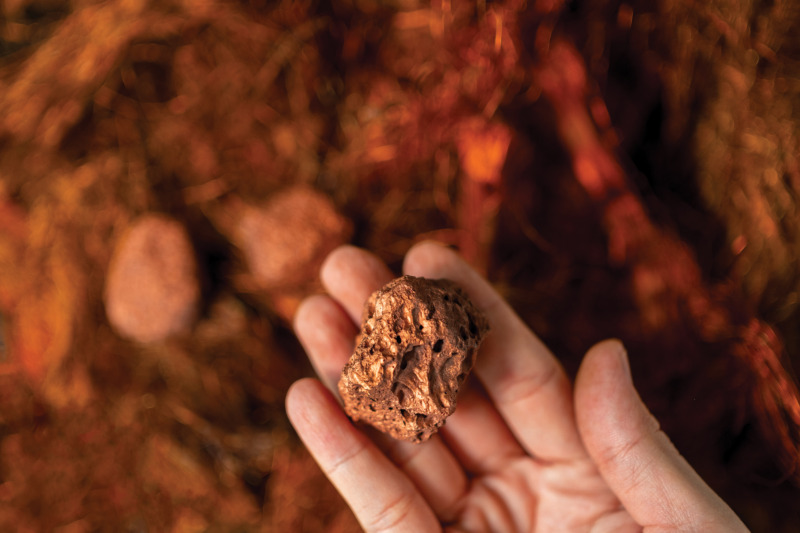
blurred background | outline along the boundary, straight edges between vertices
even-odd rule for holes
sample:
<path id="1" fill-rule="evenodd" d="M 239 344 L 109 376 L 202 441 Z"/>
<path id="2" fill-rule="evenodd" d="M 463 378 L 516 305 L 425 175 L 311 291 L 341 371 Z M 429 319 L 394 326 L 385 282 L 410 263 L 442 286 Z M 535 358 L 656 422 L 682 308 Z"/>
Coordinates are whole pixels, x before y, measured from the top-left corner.
<path id="1" fill-rule="evenodd" d="M 364 246 L 397 270 L 407 248 L 421 239 L 436 239 L 454 246 L 500 290 L 573 375 L 587 347 L 614 335 L 628 346 L 636 385 L 681 452 L 755 531 L 798 532 L 800 405 L 794 369 L 800 364 L 800 151 L 800 5 L 782 0 L 751 1 L 473 0 L 250 0 L 3 0 L 0 33 L 0 530 L 35 532 L 354 531 L 357 523 L 301 446 L 286 420 L 282 403 L 288 385 L 312 371 L 291 331 L 291 316 L 302 297 L 320 291 L 318 267 L 327 253 L 342 242 Z"/>

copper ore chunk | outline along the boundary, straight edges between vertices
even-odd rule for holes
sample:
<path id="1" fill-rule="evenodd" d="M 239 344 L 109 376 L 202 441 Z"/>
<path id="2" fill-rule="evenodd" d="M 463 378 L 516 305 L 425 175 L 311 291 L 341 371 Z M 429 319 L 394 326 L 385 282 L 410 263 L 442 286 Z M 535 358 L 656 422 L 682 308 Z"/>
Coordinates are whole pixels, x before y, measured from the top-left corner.
<path id="1" fill-rule="evenodd" d="M 347 413 L 353 420 L 367 423 L 397 439 L 418 443 L 429 439 L 455 410 L 459 388 L 472 368 L 478 348 L 489 327 L 487 319 L 469 300 L 465 292 L 450 280 L 434 280 L 409 276 L 404 276 L 394 280 L 371 295 L 365 306 L 363 322 L 354 353 L 345 367 L 339 382 L 339 389 Z"/>
<path id="2" fill-rule="evenodd" d="M 114 251 L 106 278 L 104 299 L 106 312 L 109 322 L 121 336 L 143 343 L 157 342 L 189 330 L 196 317 L 200 298 L 200 290 L 195 253 L 187 233 L 182 224 L 171 218 L 162 215 L 148 214 L 139 219 L 127 230 Z"/>

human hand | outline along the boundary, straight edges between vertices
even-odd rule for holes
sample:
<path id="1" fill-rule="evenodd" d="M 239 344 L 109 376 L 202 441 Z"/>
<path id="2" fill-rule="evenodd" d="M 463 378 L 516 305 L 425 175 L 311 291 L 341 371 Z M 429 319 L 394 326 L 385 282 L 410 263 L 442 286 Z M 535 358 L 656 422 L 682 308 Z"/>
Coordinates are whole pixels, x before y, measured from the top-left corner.
<path id="1" fill-rule="evenodd" d="M 351 355 L 363 305 L 369 295 L 393 277 L 385 265 L 368 252 L 352 247 L 340 247 L 329 256 L 320 273 L 328 295 L 312 296 L 302 304 L 295 317 L 295 330 L 322 381 L 303 379 L 292 385 L 286 400 L 288 417 L 316 461 L 350 506 L 366 532 L 493 531 L 585 531 L 589 532 L 748 531 L 735 514 L 703 481 L 677 451 L 641 401 L 631 382 L 626 353 L 618 341 L 604 341 L 589 350 L 577 375 L 574 390 L 557 360 L 483 278 L 451 251 L 435 243 L 421 243 L 410 250 L 405 259 L 403 273 L 431 278 L 448 278 L 460 284 L 489 319 L 492 328 L 481 347 L 473 370 L 486 392 L 474 383 L 464 388 L 456 411 L 436 436 L 420 445 L 392 440 L 375 432 L 357 429 L 345 416 L 333 393 L 344 365 Z"/>

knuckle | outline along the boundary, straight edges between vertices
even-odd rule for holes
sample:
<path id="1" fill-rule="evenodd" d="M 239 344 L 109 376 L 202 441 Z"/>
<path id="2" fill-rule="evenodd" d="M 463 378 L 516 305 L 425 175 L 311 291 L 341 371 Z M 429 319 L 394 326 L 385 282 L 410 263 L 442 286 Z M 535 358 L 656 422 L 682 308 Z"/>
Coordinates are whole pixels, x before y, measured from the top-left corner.
<path id="1" fill-rule="evenodd" d="M 617 469 L 621 473 L 626 491 L 635 491 L 647 478 L 652 462 L 638 452 L 647 436 L 643 433 L 636 436 L 635 438 L 601 450 L 598 460 L 599 465 Z"/>
<path id="2" fill-rule="evenodd" d="M 327 477 L 331 478 L 335 477 L 337 473 L 343 469 L 360 455 L 366 451 L 367 446 L 362 442 L 338 458 L 330 464 L 323 466 L 323 470 Z"/>
<path id="3" fill-rule="evenodd" d="M 368 520 L 365 529 L 371 533 L 381 533 L 388 532 L 397 527 L 408 515 L 412 509 L 415 503 L 414 492 L 404 492 L 396 498 L 381 506 L 373 516 Z"/>
<path id="4" fill-rule="evenodd" d="M 499 402 L 509 405 L 522 403 L 533 400 L 535 398 L 560 377 L 559 367 L 555 364 L 547 364 L 537 372 L 519 376 L 510 376 L 505 379 L 497 389 L 500 395 Z"/>

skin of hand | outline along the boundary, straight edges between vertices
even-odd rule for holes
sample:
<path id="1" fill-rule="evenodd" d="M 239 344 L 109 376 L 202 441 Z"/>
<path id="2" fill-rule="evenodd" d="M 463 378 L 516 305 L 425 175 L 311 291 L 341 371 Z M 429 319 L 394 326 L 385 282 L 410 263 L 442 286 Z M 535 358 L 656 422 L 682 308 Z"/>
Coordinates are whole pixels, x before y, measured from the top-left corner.
<path id="1" fill-rule="evenodd" d="M 460 284 L 488 317 L 492 328 L 480 349 L 473 374 L 477 376 L 461 393 L 457 409 L 437 435 L 420 445 L 396 441 L 368 429 L 355 427 L 343 412 L 334 394 L 341 370 L 352 353 L 363 304 L 371 293 L 394 278 L 386 266 L 370 253 L 347 245 L 332 252 L 322 267 L 321 278 L 328 294 L 313 296 L 302 303 L 295 317 L 295 330 L 322 381 L 309 378 L 298 381 L 287 392 L 287 415 L 304 443 L 367 532 L 534 532 L 666 532 L 670 531 L 735 532 L 748 530 L 731 509 L 710 489 L 674 447 L 640 399 L 632 383 L 625 349 L 615 340 L 601 342 L 587 351 L 573 387 L 557 360 L 484 279 L 474 272 L 456 253 L 436 243 L 426 242 L 414 246 L 405 257 L 403 273 L 431 278 L 448 278 Z"/>

